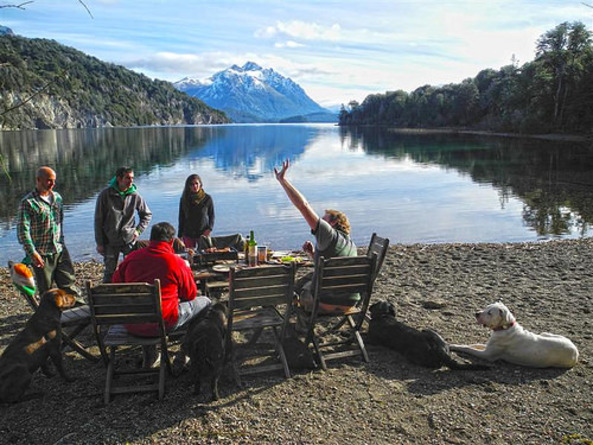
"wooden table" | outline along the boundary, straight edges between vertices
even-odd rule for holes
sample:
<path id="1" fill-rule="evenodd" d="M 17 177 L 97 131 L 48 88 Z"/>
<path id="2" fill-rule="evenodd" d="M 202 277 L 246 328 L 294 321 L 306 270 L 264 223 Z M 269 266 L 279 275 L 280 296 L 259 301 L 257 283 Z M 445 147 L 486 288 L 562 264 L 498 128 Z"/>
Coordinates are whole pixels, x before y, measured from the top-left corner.
<path id="1" fill-rule="evenodd" d="M 201 293 L 208 297 L 219 301 L 223 298 L 223 294 L 228 291 L 229 282 L 228 281 L 228 271 L 214 270 L 228 265 L 229 270 L 231 266 L 244 267 L 248 267 L 241 258 L 242 254 L 235 260 L 231 260 L 225 259 L 217 260 L 207 265 L 197 266 L 194 262 L 193 269 L 194 277 L 199 286 Z M 314 264 L 307 259 L 297 262 L 299 268 L 303 266 L 311 266 Z M 303 258 L 303 255 L 292 252 L 290 255 L 296 258 Z M 275 262 L 271 261 L 264 264 L 268 265 L 281 264 L 280 262 Z"/>

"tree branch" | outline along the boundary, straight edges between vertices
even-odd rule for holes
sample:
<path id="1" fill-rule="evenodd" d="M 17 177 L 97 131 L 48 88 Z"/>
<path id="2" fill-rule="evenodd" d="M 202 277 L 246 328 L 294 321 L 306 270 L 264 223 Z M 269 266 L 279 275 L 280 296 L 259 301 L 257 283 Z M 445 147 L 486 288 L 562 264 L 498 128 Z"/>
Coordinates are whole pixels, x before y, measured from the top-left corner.
<path id="1" fill-rule="evenodd" d="M 14 8 L 23 10 L 27 9 L 24 7 L 35 2 L 33 1 L 35 0 L 31 0 L 18 4 L 0 5 L 0 9 L 5 8 Z M 78 1 L 85 9 L 91 18 L 94 18 L 90 10 L 84 2 L 83 0 L 78 0 Z"/>
<path id="2" fill-rule="evenodd" d="M 53 84 L 55 83 L 57 79 L 55 79 L 48 82 L 40 89 L 24 100 L 13 106 L 0 112 L 0 117 L 14 110 L 23 106 L 34 98 L 42 93 L 46 90 Z M 62 74 L 57 77 L 62 78 L 66 77 L 66 74 Z"/>
<path id="3" fill-rule="evenodd" d="M 34 3 L 34 1 L 32 0 L 30 0 L 17 5 L 0 5 L 0 9 L 3 8 L 15 8 L 25 10 L 24 6 Z"/>
<path id="4" fill-rule="evenodd" d="M 85 8 L 88 13 L 90 17 L 94 19 L 94 18 L 90 10 L 87 6 L 82 0 L 78 0 L 81 5 Z"/>

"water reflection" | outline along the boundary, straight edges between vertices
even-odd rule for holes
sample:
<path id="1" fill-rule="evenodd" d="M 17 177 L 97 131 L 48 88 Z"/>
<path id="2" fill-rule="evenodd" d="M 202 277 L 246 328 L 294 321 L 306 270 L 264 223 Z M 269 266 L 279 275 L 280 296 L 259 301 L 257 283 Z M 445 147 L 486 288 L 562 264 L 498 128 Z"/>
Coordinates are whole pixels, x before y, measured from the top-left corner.
<path id="1" fill-rule="evenodd" d="M 182 156 L 189 154 L 196 157 L 213 159 L 216 167 L 234 177 L 244 177 L 252 181 L 258 179 L 263 171 L 269 171 L 283 159 L 298 158 L 316 132 L 311 127 L 295 126 L 208 126 L 202 127 L 175 127 L 119 129 L 81 129 L 13 132 L 0 132 L 0 155 L 6 174 L 0 175 L 0 219 L 3 230 L 11 230 L 15 225 L 14 216 L 21 197 L 34 186 L 36 169 L 42 165 L 48 165 L 56 170 L 58 177 L 56 188 L 62 195 L 68 206 L 72 207 L 94 195 L 105 186 L 117 167 L 124 165 L 133 165 L 137 177 L 149 173 L 154 169 L 169 166 Z"/>
<path id="2" fill-rule="evenodd" d="M 246 178 L 250 181 L 254 181 L 262 177 L 262 173 L 270 171 L 284 159 L 298 159 L 310 142 L 317 137 L 318 131 L 313 127 L 299 126 L 249 125 L 223 126 L 209 129 L 210 133 L 208 141 L 199 151 L 198 157 L 213 159 L 216 168 L 228 173 L 233 177 Z"/>
<path id="3" fill-rule="evenodd" d="M 148 172 L 156 166 L 169 164 L 189 149 L 199 147 L 205 140 L 204 129 L 170 128 L 48 130 L 44 131 L 6 132 L 0 133 L 0 153 L 5 167 L 9 174 L 0 176 L 0 217 L 6 230 L 11 228 L 18 203 L 22 196 L 34 186 L 37 166 L 48 165 L 55 169 L 58 175 L 56 188 L 70 207 L 96 194 L 106 183 L 118 166 L 125 165 L 133 165 L 138 175 Z"/>
<path id="4" fill-rule="evenodd" d="M 582 143 L 525 139 L 516 139 L 447 134 L 430 134 L 389 131 L 378 129 L 343 129 L 340 135 L 342 143 L 351 149 L 362 147 L 367 153 L 397 159 L 407 158 L 417 163 L 438 165 L 448 169 L 454 169 L 470 176 L 474 182 L 494 185 L 499 193 L 502 208 L 511 196 L 518 198 L 523 202 L 523 222 L 541 237 L 551 235 L 558 236 L 576 232 L 583 236 L 587 235 L 588 229 L 593 220 L 593 148 L 590 143 Z"/>

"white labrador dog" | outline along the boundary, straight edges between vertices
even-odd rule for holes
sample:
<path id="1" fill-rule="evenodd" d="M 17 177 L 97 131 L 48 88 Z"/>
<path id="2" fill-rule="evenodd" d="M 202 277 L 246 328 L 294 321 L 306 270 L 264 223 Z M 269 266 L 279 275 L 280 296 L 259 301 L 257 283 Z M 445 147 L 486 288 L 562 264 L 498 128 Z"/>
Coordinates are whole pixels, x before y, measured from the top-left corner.
<path id="1" fill-rule="evenodd" d="M 462 352 L 491 361 L 500 359 L 514 364 L 540 368 L 550 367 L 571 368 L 577 363 L 579 354 L 575 345 L 566 337 L 548 333 L 543 333 L 539 335 L 529 332 L 516 322 L 515 318 L 507 307 L 501 301 L 488 306 L 483 310 L 475 314 L 478 323 L 493 330 L 486 345 L 482 344 L 464 345 L 449 345 L 451 351 Z"/>

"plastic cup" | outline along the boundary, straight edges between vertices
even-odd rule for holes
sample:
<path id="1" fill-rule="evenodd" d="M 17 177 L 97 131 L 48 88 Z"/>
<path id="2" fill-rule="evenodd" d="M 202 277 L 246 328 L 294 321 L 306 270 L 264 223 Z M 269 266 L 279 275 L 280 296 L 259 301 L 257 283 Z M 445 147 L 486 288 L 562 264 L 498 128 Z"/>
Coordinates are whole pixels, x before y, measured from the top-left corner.
<path id="1" fill-rule="evenodd" d="M 267 247 L 265 246 L 258 246 L 258 263 L 265 263 L 267 260 Z"/>

